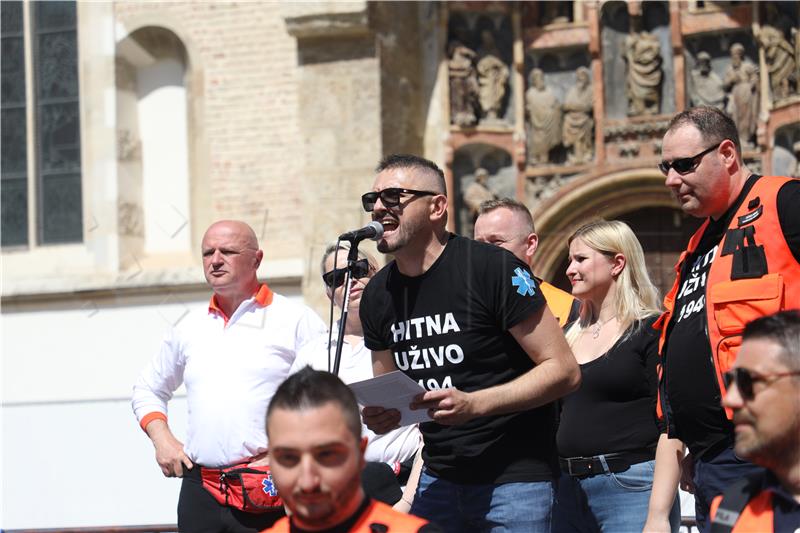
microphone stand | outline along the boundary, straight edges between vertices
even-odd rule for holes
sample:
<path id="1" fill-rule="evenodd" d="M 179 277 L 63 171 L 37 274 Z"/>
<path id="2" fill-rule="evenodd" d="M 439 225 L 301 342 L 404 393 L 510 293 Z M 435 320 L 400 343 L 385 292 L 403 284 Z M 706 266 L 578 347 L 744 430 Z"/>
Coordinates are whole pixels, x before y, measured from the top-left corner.
<path id="1" fill-rule="evenodd" d="M 343 342 L 348 315 L 348 311 L 350 295 L 350 291 L 352 283 L 352 272 L 358 257 L 358 240 L 353 240 L 350 247 L 347 258 L 347 264 L 344 285 L 344 290 L 340 320 L 334 359 L 333 374 L 338 376 L 339 372 Z"/>

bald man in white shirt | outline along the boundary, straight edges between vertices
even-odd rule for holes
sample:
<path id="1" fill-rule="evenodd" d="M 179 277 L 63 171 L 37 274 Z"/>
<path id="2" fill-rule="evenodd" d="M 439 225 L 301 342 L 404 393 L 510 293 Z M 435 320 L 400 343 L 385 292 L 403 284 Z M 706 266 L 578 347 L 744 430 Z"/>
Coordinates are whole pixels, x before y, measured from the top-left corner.
<path id="1" fill-rule="evenodd" d="M 168 332 L 159 351 L 140 376 L 134 387 L 132 406 L 140 425 L 153 442 L 157 463 L 166 477 L 183 477 L 178 506 L 178 527 L 181 532 L 261 531 L 284 514 L 269 475 L 265 415 L 270 399 L 281 382 L 288 376 L 298 354 L 315 346 L 314 340 L 325 332 L 324 323 L 309 308 L 289 301 L 258 281 L 256 273 L 263 257 L 253 230 L 244 222 L 225 220 L 211 224 L 201 243 L 205 278 L 213 291 L 209 306 L 193 310 Z M 167 403 L 182 382 L 186 387 L 189 416 L 185 445 L 174 436 L 168 424 Z M 230 467 L 263 470 L 262 482 L 243 504 L 231 495 L 242 490 L 233 477 L 221 475 Z"/>

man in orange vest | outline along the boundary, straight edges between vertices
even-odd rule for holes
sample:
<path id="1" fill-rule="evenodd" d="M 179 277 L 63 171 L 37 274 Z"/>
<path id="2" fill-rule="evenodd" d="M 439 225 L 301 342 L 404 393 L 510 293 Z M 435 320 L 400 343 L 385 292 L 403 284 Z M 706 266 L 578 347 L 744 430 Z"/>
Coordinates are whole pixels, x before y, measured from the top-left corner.
<path id="1" fill-rule="evenodd" d="M 667 421 L 669 436 L 684 441 L 691 453 L 682 463 L 681 486 L 695 495 L 695 514 L 701 531 L 708 531 L 708 504 L 733 480 L 754 472 L 760 468 L 738 458 L 733 451 L 734 431 L 730 411 L 719 404 L 726 389 L 722 376 L 734 365 L 745 323 L 756 318 L 800 304 L 800 191 L 800 180 L 784 177 L 753 175 L 744 165 L 736 126 L 727 115 L 715 108 L 704 106 L 682 111 L 671 120 L 663 140 L 661 171 L 684 212 L 705 220 L 678 261 L 675 284 L 664 300 L 666 311 L 657 324 L 661 329 L 660 347 L 662 370 L 660 406 Z M 648 526 L 657 529 L 668 528 L 664 511 L 651 508 Z M 663 457 L 656 460 L 680 461 L 680 457 Z"/>
<path id="2" fill-rule="evenodd" d="M 364 454 L 368 439 L 361 435 L 362 428 L 358 405 L 352 391 L 335 375 L 305 367 L 280 385 L 272 398 L 267 413 L 267 433 L 270 440 L 269 455 L 273 480 L 290 514 L 280 520 L 268 531 L 275 532 L 306 531 L 331 531 L 360 533 L 387 532 L 441 532 L 439 528 L 420 518 L 395 511 L 390 506 L 366 497 L 361 484 L 361 474 L 365 464 Z"/>
<path id="3" fill-rule="evenodd" d="M 474 236 L 475 240 L 499 246 L 509 251 L 533 269 L 533 257 L 538 245 L 538 236 L 535 231 L 533 219 L 529 210 L 524 204 L 509 198 L 503 198 L 484 202 L 479 207 L 479 214 L 474 226 Z M 579 317 L 580 301 L 568 293 L 536 277 L 549 308 L 562 328 Z"/>
<path id="4" fill-rule="evenodd" d="M 725 376 L 728 389 L 722 404 L 733 411 L 733 420 L 736 430 L 735 452 L 739 456 L 768 469 L 767 473 L 751 478 L 744 478 L 734 483 L 712 502 L 712 532 L 719 533 L 797 531 L 800 527 L 800 414 L 800 311 L 785 311 L 750 322 L 745 328 L 742 345 L 734 367 Z"/>

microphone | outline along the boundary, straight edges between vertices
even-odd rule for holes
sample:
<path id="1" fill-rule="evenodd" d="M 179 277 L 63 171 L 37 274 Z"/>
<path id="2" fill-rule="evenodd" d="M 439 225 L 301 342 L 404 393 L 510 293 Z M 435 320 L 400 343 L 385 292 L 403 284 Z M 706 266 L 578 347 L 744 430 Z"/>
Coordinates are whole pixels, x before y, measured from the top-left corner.
<path id="1" fill-rule="evenodd" d="M 338 239 L 348 241 L 355 243 L 365 239 L 379 240 L 382 236 L 384 232 L 383 226 L 380 222 L 372 221 L 366 226 L 362 228 L 341 234 Z"/>

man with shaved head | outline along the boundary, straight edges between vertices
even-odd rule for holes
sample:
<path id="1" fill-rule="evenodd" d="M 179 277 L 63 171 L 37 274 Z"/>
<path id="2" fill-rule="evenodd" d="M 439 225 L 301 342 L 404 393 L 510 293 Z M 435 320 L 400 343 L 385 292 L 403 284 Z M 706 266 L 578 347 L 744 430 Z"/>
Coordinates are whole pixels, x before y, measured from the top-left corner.
<path id="1" fill-rule="evenodd" d="M 555 465 L 553 401 L 578 387 L 581 372 L 527 265 L 504 249 L 451 234 L 446 230 L 447 198 L 443 173 L 435 163 L 413 155 L 393 155 L 380 162 L 372 190 L 362 196 L 363 208 L 385 227 L 377 248 L 384 253 L 392 253 L 395 259 L 374 276 L 363 292 L 360 309 L 365 345 L 372 350 L 374 374 L 400 369 L 426 390 L 414 399 L 410 408 L 426 411 L 431 421 L 422 423 L 424 468 L 410 512 L 453 532 L 498 530 L 530 533 L 549 532 Z M 368 405 L 362 412 L 367 427 L 381 434 L 401 422 L 398 410 Z"/>
<path id="2" fill-rule="evenodd" d="M 478 216 L 474 226 L 474 236 L 475 240 L 499 246 L 509 251 L 533 269 L 533 257 L 538 245 L 538 238 L 531 213 L 524 204 L 508 197 L 484 202 L 479 207 Z M 579 317 L 580 301 L 571 295 L 540 279 L 536 278 L 547 301 L 548 306 L 562 328 Z"/>
<path id="3" fill-rule="evenodd" d="M 269 473 L 265 421 L 267 407 L 277 387 L 288 376 L 298 354 L 315 346 L 314 340 L 324 333 L 325 325 L 310 309 L 274 293 L 257 279 L 257 270 L 264 256 L 253 230 L 241 221 L 223 220 L 210 225 L 202 240 L 202 261 L 206 280 L 213 292 L 208 306 L 191 310 L 169 330 L 157 354 L 141 374 L 134 388 L 132 406 L 140 425 L 154 444 L 157 463 L 166 477 L 183 477 L 178 506 L 178 527 L 181 532 L 259 531 L 271 525 L 284 513 Z M 188 425 L 185 445 L 173 435 L 167 420 L 167 403 L 181 383 L 185 385 L 188 408 Z"/>

